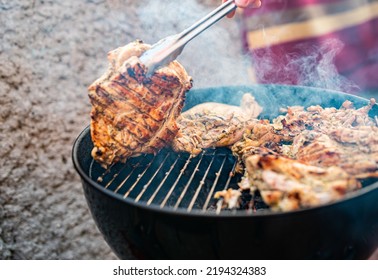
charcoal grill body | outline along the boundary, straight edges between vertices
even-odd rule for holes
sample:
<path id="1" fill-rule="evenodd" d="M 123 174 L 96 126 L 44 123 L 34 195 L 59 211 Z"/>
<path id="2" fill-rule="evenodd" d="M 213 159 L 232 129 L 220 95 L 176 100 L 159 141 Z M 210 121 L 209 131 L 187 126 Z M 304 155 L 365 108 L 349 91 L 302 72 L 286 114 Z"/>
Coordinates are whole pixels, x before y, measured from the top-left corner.
<path id="1" fill-rule="evenodd" d="M 275 213 L 268 211 L 254 213 L 225 211 L 218 214 L 196 210 L 188 211 L 184 208 L 161 207 L 124 197 L 102 186 L 89 177 L 92 161 L 90 152 L 93 147 L 87 127 L 76 140 L 73 150 L 73 158 L 74 164 L 81 177 L 87 202 L 95 222 L 109 245 L 119 258 L 126 259 L 132 257 L 150 259 L 367 259 L 378 246 L 378 183 L 373 180 L 367 183 L 364 188 L 334 203 L 308 209 L 283 213 Z M 347 99 L 353 101 L 357 107 L 367 105 L 367 100 L 337 92 L 305 87 L 265 85 L 267 86 L 240 86 L 192 90 L 187 95 L 185 109 L 206 101 L 213 101 L 237 105 L 243 93 L 251 91 L 264 109 L 261 117 L 272 118 L 278 115 L 281 107 L 296 105 L 308 106 L 318 104 L 324 107 L 339 106 Z M 376 106 L 372 110 L 372 115 L 377 115 L 378 110 Z"/>

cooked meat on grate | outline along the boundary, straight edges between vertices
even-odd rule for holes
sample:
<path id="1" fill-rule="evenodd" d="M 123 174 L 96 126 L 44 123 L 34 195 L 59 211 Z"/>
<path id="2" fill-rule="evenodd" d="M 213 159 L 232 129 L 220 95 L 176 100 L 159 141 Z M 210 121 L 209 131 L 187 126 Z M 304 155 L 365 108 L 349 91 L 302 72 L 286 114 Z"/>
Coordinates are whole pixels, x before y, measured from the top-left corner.
<path id="1" fill-rule="evenodd" d="M 345 101 L 340 109 L 332 108 L 323 108 L 319 106 L 310 106 L 305 111 L 303 107 L 294 106 L 287 109 L 287 113 L 274 119 L 271 124 L 268 120 L 262 120 L 253 123 L 251 128 L 246 130 L 242 139 L 233 145 L 232 151 L 238 158 L 241 164 L 246 157 L 255 153 L 256 148 L 264 148 L 272 152 L 292 158 L 297 158 L 301 149 L 306 149 L 310 142 L 314 142 L 307 152 L 301 153 L 310 155 L 310 149 L 314 153 L 316 146 L 321 144 L 321 142 L 311 140 L 311 135 L 316 135 L 323 134 L 326 136 L 316 138 L 327 146 L 331 145 L 331 149 L 318 148 L 319 152 L 328 152 L 329 161 L 336 156 L 331 154 L 331 150 L 336 153 L 338 149 L 346 149 L 352 155 L 358 153 L 365 152 L 370 159 L 375 159 L 378 148 L 378 128 L 376 123 L 367 115 L 375 102 L 373 98 L 368 105 L 359 109 L 353 108 L 353 104 L 349 101 Z M 301 160 L 307 162 L 304 157 L 301 156 Z M 341 162 L 334 162 L 332 163 L 337 165 Z M 327 135 L 329 140 L 324 140 Z M 324 166 L 331 166 L 326 164 Z"/>
<path id="2" fill-rule="evenodd" d="M 353 129 L 342 128 L 328 131 L 328 135 L 313 131 L 304 131 L 295 138 L 292 147 L 291 154 L 297 159 L 308 164 L 324 167 L 335 166 L 339 166 L 349 174 L 359 178 L 378 177 L 378 127 L 361 127 Z"/>
<path id="3" fill-rule="evenodd" d="M 323 108 L 319 106 L 311 106 L 306 110 L 302 107 L 289 107 L 284 115 L 278 117 L 270 123 L 267 119 L 252 123 L 252 127 L 245 132 L 242 139 L 233 145 L 232 150 L 238 161 L 237 171 L 245 173 L 244 178 L 239 184 L 240 190 L 260 191 L 265 203 L 276 209 L 288 210 L 311 206 L 334 200 L 342 196 L 346 193 L 360 187 L 360 183 L 356 180 L 372 177 L 378 177 L 378 123 L 371 119 L 368 114 L 375 103 L 373 98 L 368 105 L 359 109 L 355 109 L 353 103 L 345 100 L 340 109 L 332 108 Z"/>
<path id="4" fill-rule="evenodd" d="M 349 128 L 363 126 L 374 126 L 378 125 L 367 115 L 376 102 L 375 99 L 371 99 L 368 105 L 355 110 L 353 103 L 347 100 L 342 105 L 340 109 L 333 108 L 323 108 L 320 106 L 310 106 L 305 111 L 303 107 L 296 106 L 288 107 L 286 115 L 280 116 L 273 120 L 273 124 L 278 133 L 289 136 L 294 137 L 305 130 L 314 130 L 325 133 L 327 134 L 330 129 L 337 128 Z"/>
<path id="5" fill-rule="evenodd" d="M 337 200 L 345 195 L 346 193 L 361 187 L 360 183 L 341 168 L 336 166 L 324 168 L 305 164 L 295 160 L 280 156 L 264 155 L 263 156 L 256 154 L 247 158 L 245 162 L 246 166 L 246 173 L 250 186 L 256 187 L 259 191 L 265 203 L 273 209 L 285 211 L 314 206 Z"/>
<path id="6" fill-rule="evenodd" d="M 238 161 L 238 165 L 236 169 L 237 172 L 241 172 L 244 168 L 244 161 L 248 156 L 256 154 L 276 154 L 278 155 L 282 153 L 283 149 L 285 149 L 285 145 L 281 144 L 292 139 L 290 136 L 281 134 L 279 130 L 275 129 L 274 125 L 269 122 L 269 120 L 261 120 L 253 123 L 251 128 L 246 129 L 244 134 L 242 138 L 231 147 L 233 154 L 237 157 Z"/>
<path id="7" fill-rule="evenodd" d="M 244 94 L 241 101 L 240 107 L 219 103 L 203 103 L 196 106 L 181 114 L 177 121 L 180 130 L 172 142 L 172 146 L 175 151 L 180 152 L 184 151 L 195 155 L 200 153 L 204 148 L 231 146 L 242 137 L 244 130 L 252 126 L 253 123 L 257 121 L 257 116 L 261 113 L 262 109 L 257 103 L 251 94 Z"/>
<path id="8" fill-rule="evenodd" d="M 94 146 L 92 153 L 93 158 L 106 167 L 117 161 L 125 161 L 128 157 L 143 153 L 154 153 L 163 147 L 168 146 L 178 131 L 176 120 L 182 109 L 186 92 L 192 87 L 192 80 L 181 65 L 176 60 L 158 70 L 150 77 L 146 77 L 146 68 L 137 58 L 151 46 L 136 41 L 112 51 L 108 55 L 109 67 L 106 73 L 89 86 L 89 97 L 92 105 L 91 118 L 91 135 Z"/>
<path id="9" fill-rule="evenodd" d="M 221 204 L 221 208 L 225 208 L 232 209 L 240 207 L 240 200 L 241 192 L 238 190 L 234 190 L 236 189 L 229 188 L 229 189 L 221 191 L 216 192 L 214 199 L 222 199 L 220 200 L 219 200 Z"/>

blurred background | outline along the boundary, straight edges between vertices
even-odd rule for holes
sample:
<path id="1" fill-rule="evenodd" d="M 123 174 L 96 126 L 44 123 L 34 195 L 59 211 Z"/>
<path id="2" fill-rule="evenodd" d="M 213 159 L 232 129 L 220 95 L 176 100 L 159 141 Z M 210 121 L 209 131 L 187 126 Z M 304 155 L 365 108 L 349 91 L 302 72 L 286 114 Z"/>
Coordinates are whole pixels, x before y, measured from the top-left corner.
<path id="1" fill-rule="evenodd" d="M 157 0 L 78 0 L 55 1 L 47 0 L 0 0 L 0 224 L 0 259 L 116 259 L 98 231 L 91 217 L 84 198 L 79 178 L 72 165 L 71 150 L 75 138 L 90 122 L 90 105 L 86 88 L 107 69 L 107 52 L 139 38 L 147 43 L 154 43 L 164 37 L 183 30 L 220 4 L 221 0 L 185 0 L 179 1 Z M 254 83 L 260 78 L 251 68 L 251 57 L 242 38 L 246 34 L 241 25 L 245 19 L 239 13 L 234 20 L 224 19 L 187 45 L 179 60 L 194 79 L 194 88 Z M 374 91 L 361 92 L 366 97 L 374 96 Z M 331 57 L 329 63 L 334 63 Z"/>

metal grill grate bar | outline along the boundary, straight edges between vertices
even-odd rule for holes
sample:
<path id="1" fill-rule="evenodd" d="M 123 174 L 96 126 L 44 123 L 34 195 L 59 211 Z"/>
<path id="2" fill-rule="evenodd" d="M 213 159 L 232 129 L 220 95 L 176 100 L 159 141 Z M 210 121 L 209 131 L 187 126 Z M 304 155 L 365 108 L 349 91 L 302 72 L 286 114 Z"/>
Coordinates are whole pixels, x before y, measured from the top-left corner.
<path id="1" fill-rule="evenodd" d="M 215 192 L 230 188 L 237 188 L 237 177 L 233 176 L 236 167 L 235 160 L 232 155 L 227 149 L 218 148 L 216 149 L 206 149 L 200 155 L 196 156 L 185 153 L 177 153 L 169 149 L 164 149 L 155 155 L 145 154 L 138 157 L 129 158 L 125 163 L 117 163 L 109 169 L 105 170 L 98 164 L 94 162 L 91 172 L 91 176 L 95 177 L 101 174 L 99 182 L 105 188 L 110 190 L 124 198 L 132 199 L 135 202 L 140 203 L 142 202 L 148 205 L 155 205 L 161 208 L 165 207 L 174 210 L 184 209 L 187 212 L 192 212 L 199 209 L 201 212 L 210 211 L 216 213 L 216 210 L 220 211 L 220 207 L 214 197 Z"/>
<path id="2" fill-rule="evenodd" d="M 166 204 L 171 195 L 176 187 L 180 179 L 184 173 L 184 172 L 191 161 L 191 160 L 193 157 L 194 156 L 190 155 L 187 160 L 183 168 L 181 169 L 179 174 L 177 178 L 167 194 L 163 201 L 160 205 L 160 208 L 163 208 Z"/>
<path id="3" fill-rule="evenodd" d="M 156 154 L 153 159 L 149 161 L 149 162 L 146 166 L 142 173 L 139 174 L 137 179 L 136 179 L 134 183 L 127 191 L 124 195 L 123 197 L 125 198 L 128 197 L 131 192 L 139 182 L 140 180 L 144 175 L 149 168 L 156 157 Z"/>
<path id="4" fill-rule="evenodd" d="M 150 205 L 152 203 L 156 196 L 159 192 L 164 184 L 171 173 L 172 171 L 175 167 L 177 163 L 180 158 L 180 155 L 178 155 L 175 161 L 171 166 L 169 170 L 167 171 L 164 177 L 159 185 L 156 189 L 155 191 L 147 202 L 147 205 Z"/>
<path id="5" fill-rule="evenodd" d="M 187 210 L 189 213 L 192 209 L 196 201 L 201 190 L 205 183 L 205 179 L 207 178 L 209 171 L 210 170 L 215 158 L 214 156 L 215 152 L 213 152 L 211 161 L 206 171 L 199 184 L 191 201 L 187 209 Z"/>
<path id="6" fill-rule="evenodd" d="M 118 173 L 114 174 L 114 176 L 112 178 L 105 186 L 106 189 L 111 185 L 118 176 L 126 167 L 126 165 L 124 165 Z M 112 167 L 111 165 L 107 170 L 107 171 L 102 174 L 101 177 L 102 179 L 105 176 L 109 169 L 110 171 Z"/>
<path id="7" fill-rule="evenodd" d="M 216 173 L 215 174 L 216 176 L 211 188 L 209 192 L 204 205 L 202 209 L 204 213 L 206 211 L 207 211 L 210 201 L 213 196 L 215 189 L 216 186 L 219 180 L 220 176 L 221 173 L 224 167 L 226 161 L 226 157 L 225 156 L 220 167 Z"/>
<path id="8" fill-rule="evenodd" d="M 155 172 L 150 179 L 143 187 L 141 191 L 135 199 L 136 202 L 138 202 L 148 188 L 151 184 L 151 183 L 154 179 L 156 176 L 160 171 L 170 154 L 171 153 L 167 153 L 167 154 L 159 166 L 156 170 Z"/>
<path id="9" fill-rule="evenodd" d="M 231 179 L 235 173 L 235 169 L 236 169 L 237 162 L 235 161 L 233 165 L 232 170 L 229 174 L 227 181 L 223 190 L 227 190 L 229 187 L 231 180 Z M 217 202 L 217 206 L 216 213 L 218 214 L 220 213 L 222 209 L 223 200 L 222 198 Z"/>
<path id="10" fill-rule="evenodd" d="M 102 182 L 104 177 L 111 172 L 111 169 L 114 165 L 114 163 L 110 165 L 109 168 L 106 169 L 97 179 L 98 182 Z M 92 173 L 93 164 L 94 162 L 92 161 L 90 168 L 90 172 Z M 106 189 L 109 186 L 105 186 Z"/>
<path id="11" fill-rule="evenodd" d="M 198 169 L 202 161 L 205 151 L 203 151 L 201 155 L 200 159 L 197 164 L 189 180 L 185 186 L 178 199 L 174 207 L 175 211 L 177 209 L 185 195 L 189 187 L 192 182 L 195 175 L 198 171 L 200 169 Z"/>
<path id="12" fill-rule="evenodd" d="M 128 175 L 117 187 L 114 191 L 114 193 L 117 193 L 125 183 L 135 171 L 139 166 L 146 156 L 146 154 L 144 157 L 139 160 Z M 115 177 L 119 176 L 117 175 L 122 173 L 120 172 L 116 174 L 117 176 Z M 113 178 L 112 182 L 114 180 Z"/>

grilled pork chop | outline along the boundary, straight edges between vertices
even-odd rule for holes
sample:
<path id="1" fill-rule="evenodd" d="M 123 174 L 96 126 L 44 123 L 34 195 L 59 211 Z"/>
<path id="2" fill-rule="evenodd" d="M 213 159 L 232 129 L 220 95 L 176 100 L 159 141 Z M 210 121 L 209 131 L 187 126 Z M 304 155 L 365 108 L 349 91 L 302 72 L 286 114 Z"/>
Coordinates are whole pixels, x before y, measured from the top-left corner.
<path id="1" fill-rule="evenodd" d="M 106 73 L 89 86 L 89 97 L 92 105 L 91 118 L 91 135 L 94 146 L 92 153 L 93 158 L 105 168 L 116 161 L 125 161 L 128 157 L 143 153 L 155 153 L 170 143 L 178 131 L 176 120 L 182 109 L 186 92 L 192 87 L 192 80 L 182 66 L 176 61 L 158 70 L 150 77 L 146 77 L 147 68 L 137 58 L 151 46 L 140 41 L 136 41 L 125 46 L 112 51 L 108 55 L 109 67 Z"/>
<path id="2" fill-rule="evenodd" d="M 250 128 L 256 120 L 257 116 L 261 113 L 262 109 L 257 103 L 251 94 L 244 94 L 242 98 L 240 107 L 219 103 L 214 103 L 210 102 L 200 104 L 181 114 L 177 121 L 180 130 L 172 142 L 173 149 L 178 152 L 187 152 L 195 155 L 200 153 L 204 148 L 230 146 L 242 138 L 245 129 Z"/>

